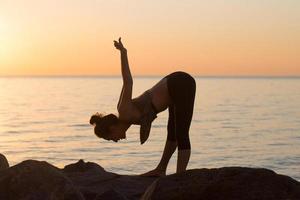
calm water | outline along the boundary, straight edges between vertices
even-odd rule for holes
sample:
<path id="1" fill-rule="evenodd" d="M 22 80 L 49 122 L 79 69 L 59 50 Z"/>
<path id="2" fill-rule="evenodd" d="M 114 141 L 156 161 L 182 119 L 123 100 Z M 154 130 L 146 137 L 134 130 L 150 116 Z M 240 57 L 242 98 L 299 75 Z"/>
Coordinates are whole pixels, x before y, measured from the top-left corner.
<path id="1" fill-rule="evenodd" d="M 96 162 L 107 170 L 123 174 L 136 174 L 148 171 L 156 166 L 161 156 L 166 138 L 167 111 L 160 113 L 154 122 L 149 140 L 143 145 L 139 145 L 139 126 L 133 126 L 128 130 L 127 139 L 117 143 L 98 139 L 93 133 L 93 128 L 88 124 L 90 116 L 97 111 L 106 113 L 115 112 L 121 86 L 121 78 L 100 78 L 0 78 L 0 152 L 7 156 L 11 166 L 26 159 L 45 160 L 57 166 L 61 167 L 82 158 L 88 161 Z M 197 90 L 193 120 L 190 132 L 192 148 L 192 154 L 188 168 L 208 168 L 228 166 L 238 166 L 265 167 L 300 180 L 300 79 L 272 78 L 197 78 Z M 140 78 L 134 78 L 134 96 L 138 95 L 156 83 L 160 78 Z M 169 163 L 168 173 L 175 173 L 177 152 Z"/>

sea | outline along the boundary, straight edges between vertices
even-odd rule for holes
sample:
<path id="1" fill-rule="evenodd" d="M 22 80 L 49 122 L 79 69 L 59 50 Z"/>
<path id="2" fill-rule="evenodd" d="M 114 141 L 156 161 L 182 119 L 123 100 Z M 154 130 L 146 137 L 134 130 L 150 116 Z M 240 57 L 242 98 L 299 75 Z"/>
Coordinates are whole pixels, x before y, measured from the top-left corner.
<path id="1" fill-rule="evenodd" d="M 117 104 L 122 85 L 122 79 L 118 76 L 106 77 L 0 77 L 0 152 L 6 156 L 11 166 L 28 159 L 46 161 L 61 168 L 82 159 L 88 162 L 94 162 L 102 166 L 105 170 L 121 174 L 137 175 L 154 169 L 160 161 L 166 140 L 167 130 L 168 111 L 161 112 L 153 123 L 149 139 L 145 144 L 141 145 L 139 141 L 139 126 L 133 124 L 127 132 L 127 138 L 118 142 L 108 141 L 96 137 L 89 122 L 90 116 L 97 112 L 106 114 L 111 113 L 117 113 Z M 196 96 L 192 123 L 190 129 L 191 153 L 188 169 L 201 168 L 216 168 L 234 166 L 261 168 L 267 168 L 273 170 L 277 173 L 287 175 L 300 181 L 300 78 L 294 77 L 195 77 L 197 85 Z M 163 77 L 146 77 L 138 76 L 134 78 L 133 97 L 138 96 L 159 81 Z M 176 173 L 177 152 L 175 152 L 169 163 L 167 174 Z"/>

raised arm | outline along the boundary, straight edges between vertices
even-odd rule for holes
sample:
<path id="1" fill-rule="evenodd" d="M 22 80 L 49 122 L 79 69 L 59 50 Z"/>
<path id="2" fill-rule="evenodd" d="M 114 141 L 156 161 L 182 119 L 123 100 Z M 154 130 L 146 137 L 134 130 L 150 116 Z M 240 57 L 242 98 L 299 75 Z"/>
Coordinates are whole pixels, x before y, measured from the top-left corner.
<path id="1" fill-rule="evenodd" d="M 118 105 L 118 109 L 120 109 L 120 107 L 123 107 L 130 103 L 131 103 L 132 95 L 132 91 L 133 81 L 130 70 L 128 61 L 127 50 L 123 45 L 121 41 L 121 39 L 120 37 L 118 41 L 114 41 L 114 45 L 116 48 L 116 49 L 120 50 L 121 58 L 121 71 L 123 80 L 123 84 L 122 91 L 120 95 L 120 97 Z"/>

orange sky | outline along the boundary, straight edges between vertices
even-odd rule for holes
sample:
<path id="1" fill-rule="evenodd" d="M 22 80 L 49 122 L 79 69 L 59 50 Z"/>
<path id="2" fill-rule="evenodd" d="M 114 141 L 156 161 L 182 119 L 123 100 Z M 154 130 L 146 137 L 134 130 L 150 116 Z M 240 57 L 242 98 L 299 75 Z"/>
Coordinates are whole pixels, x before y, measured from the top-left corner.
<path id="1" fill-rule="evenodd" d="M 22 0 L 16 1 L 0 0 L 0 76 L 13 75 L 120 75 L 120 66 L 119 55 L 113 46 L 113 40 L 121 36 L 128 51 L 132 75 L 162 75 L 175 70 L 184 70 L 196 75 L 300 75 L 300 1 L 294 0 L 254 0 L 250 2 L 231 0 L 224 1 L 216 0 L 209 1 L 199 0 L 176 1 L 170 0 L 127 0 L 91 0 L 87 1 L 73 0 Z"/>

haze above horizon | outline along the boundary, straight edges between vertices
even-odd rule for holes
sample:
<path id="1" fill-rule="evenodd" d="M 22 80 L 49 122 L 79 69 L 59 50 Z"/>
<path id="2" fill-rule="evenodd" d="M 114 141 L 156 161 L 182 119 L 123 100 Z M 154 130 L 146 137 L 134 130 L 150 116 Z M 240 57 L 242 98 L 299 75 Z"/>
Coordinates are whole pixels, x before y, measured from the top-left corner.
<path id="1" fill-rule="evenodd" d="M 0 76 L 93 76 L 120 75 L 120 60 L 118 51 L 114 49 L 113 41 L 120 36 L 128 50 L 129 58 L 132 74 L 141 76 L 162 75 L 178 70 L 186 71 L 195 75 L 210 76 L 300 76 L 300 24 L 300 1 L 292 0 L 281 1 L 277 0 L 254 0 L 250 2 L 240 2 L 235 0 L 217 1 L 192 0 L 175 2 L 170 0 L 158 1 L 134 0 L 130 1 L 114 0 L 110 1 L 98 0 L 82 1 L 76 0 L 54 1 L 47 0 L 43 1 L 32 0 L 24 1 L 20 0 L 10 1 L 2 0 L 0 6 Z"/>

